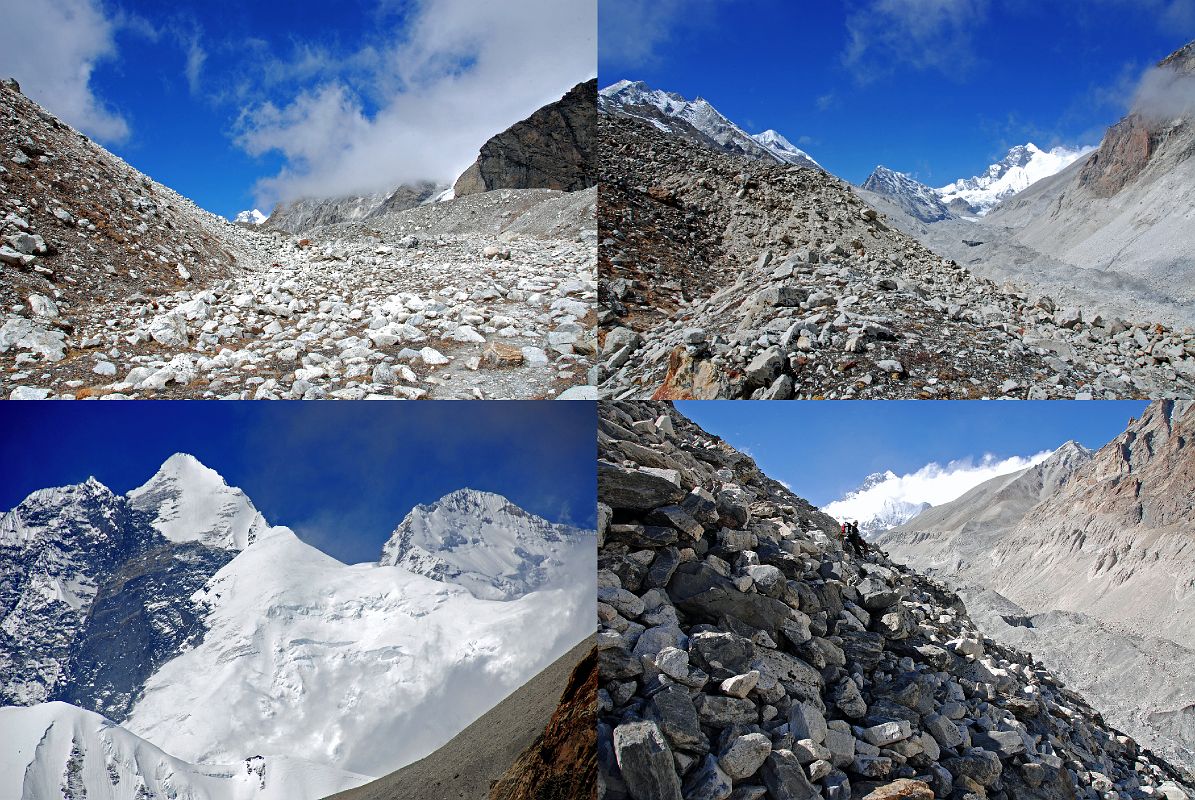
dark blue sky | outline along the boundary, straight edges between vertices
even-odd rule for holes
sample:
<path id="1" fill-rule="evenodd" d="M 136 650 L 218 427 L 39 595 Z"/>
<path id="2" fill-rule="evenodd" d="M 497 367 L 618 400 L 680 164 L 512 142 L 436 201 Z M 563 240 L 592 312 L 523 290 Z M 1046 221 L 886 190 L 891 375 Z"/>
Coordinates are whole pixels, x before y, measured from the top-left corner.
<path id="1" fill-rule="evenodd" d="M 1147 405 L 1144 401 L 876 401 L 776 402 L 691 401 L 677 403 L 678 410 L 704 428 L 751 455 L 769 476 L 788 483 L 796 494 L 820 506 L 857 487 L 871 473 L 891 470 L 898 475 L 913 473 L 932 461 L 941 464 L 968 458 L 978 461 L 987 453 L 1001 459 L 1052 450 L 1071 439 L 1096 450 L 1124 431 L 1130 418 L 1139 416 Z"/>
<path id="2" fill-rule="evenodd" d="M 781 0 L 602 0 L 599 13 L 599 81 L 603 87 L 620 79 L 639 79 L 690 98 L 700 95 L 751 134 L 774 127 L 836 175 L 861 183 L 878 163 L 912 174 L 934 186 L 981 172 L 1014 145 L 1031 141 L 1042 147 L 1098 144 L 1105 128 L 1121 117 L 1143 70 L 1195 38 L 1195 0 L 855 0 L 828 2 Z"/>
<path id="3" fill-rule="evenodd" d="M 596 73 L 596 12 L 593 0 L 505 0 L 501 3 L 475 3 L 470 0 L 253 0 L 34 0 L 0 0 L 0 76 L 17 78 L 28 95 L 147 174 L 212 211 L 226 216 L 258 204 L 268 213 L 274 199 L 326 192 L 333 194 L 382 189 L 417 179 L 452 180 L 473 160 L 483 141 Z"/>
<path id="4" fill-rule="evenodd" d="M 465 401 L 419 403 L 349 402 L 314 403 L 152 401 L 135 403 L 5 403 L 0 406 L 0 465 L 0 509 L 8 510 L 36 489 L 82 482 L 91 474 L 119 494 L 143 484 L 172 453 L 186 451 L 220 473 L 230 485 L 241 487 L 270 522 L 289 526 L 308 542 L 346 562 L 375 560 L 390 532 L 414 505 L 433 501 L 455 489 L 467 487 L 503 494 L 522 508 L 551 520 L 592 527 L 595 516 L 595 410 L 592 403 Z"/>

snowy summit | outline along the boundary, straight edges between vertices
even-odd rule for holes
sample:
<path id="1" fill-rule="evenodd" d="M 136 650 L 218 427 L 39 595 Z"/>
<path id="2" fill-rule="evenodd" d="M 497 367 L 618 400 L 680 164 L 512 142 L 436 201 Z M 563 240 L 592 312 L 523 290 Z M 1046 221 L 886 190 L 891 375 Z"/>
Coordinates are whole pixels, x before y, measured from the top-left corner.
<path id="1" fill-rule="evenodd" d="M 1032 143 L 1012 148 L 1002 160 L 989 166 L 983 175 L 957 180 L 936 190 L 942 202 L 948 205 L 957 200 L 966 204 L 975 215 L 983 216 L 1004 199 L 1025 189 L 1029 186 L 1062 170 L 1079 158 L 1093 151 L 1095 147 L 1083 147 L 1076 149 L 1057 147 L 1045 152 Z"/>
<path id="2" fill-rule="evenodd" d="M 259 226 L 263 224 L 269 217 L 257 209 L 240 211 L 233 219 L 234 222 Z"/>

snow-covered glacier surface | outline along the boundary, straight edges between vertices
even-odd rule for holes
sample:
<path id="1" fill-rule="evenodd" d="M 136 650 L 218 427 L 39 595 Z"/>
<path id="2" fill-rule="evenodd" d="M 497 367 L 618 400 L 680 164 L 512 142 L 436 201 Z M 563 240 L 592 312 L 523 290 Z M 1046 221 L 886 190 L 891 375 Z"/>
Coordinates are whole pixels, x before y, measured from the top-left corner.
<path id="1" fill-rule="evenodd" d="M 125 723 L 130 730 L 177 755 L 194 761 L 225 762 L 256 753 L 281 753 L 379 776 L 428 754 L 592 631 L 596 588 L 581 569 L 557 587 L 548 587 L 511 602 L 480 600 L 461 587 L 413 574 L 398 566 L 344 565 L 310 546 L 285 529 L 273 529 L 213 576 L 201 599 L 211 605 L 207 635 L 199 646 L 169 662 L 146 685 L 144 695 Z"/>
<path id="2" fill-rule="evenodd" d="M 149 798 L 173 798 L 177 800 L 291 800 L 295 798 L 318 798 L 362 784 L 370 778 L 288 757 L 256 757 L 219 765 L 195 765 L 172 756 L 102 716 L 62 702 L 51 702 L 28 707 L 0 707 L 0 729 L 3 733 L 0 751 L 0 797 L 27 800 L 60 800 L 67 797 L 91 800 L 145 800 Z"/>

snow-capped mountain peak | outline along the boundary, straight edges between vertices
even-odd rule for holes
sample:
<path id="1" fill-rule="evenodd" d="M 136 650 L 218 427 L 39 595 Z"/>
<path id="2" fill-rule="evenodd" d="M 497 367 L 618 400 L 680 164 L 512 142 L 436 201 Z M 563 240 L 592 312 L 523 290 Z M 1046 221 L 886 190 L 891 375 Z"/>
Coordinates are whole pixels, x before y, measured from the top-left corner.
<path id="1" fill-rule="evenodd" d="M 208 546 L 234 550 L 242 550 L 271 528 L 241 489 L 229 486 L 217 472 L 207 467 L 190 455 L 178 453 L 171 456 L 148 482 L 127 493 L 133 507 L 154 514 L 153 527 L 173 542 L 197 541 Z"/>
<path id="2" fill-rule="evenodd" d="M 397 527 L 384 547 L 380 565 L 400 565 L 409 571 L 465 587 L 478 598 L 508 600 L 519 597 L 552 582 L 564 570 L 594 562 L 584 552 L 595 547 L 594 537 L 587 532 L 570 526 L 553 523 L 523 510 L 501 495 L 469 489 L 461 489 L 448 494 L 434 503 L 416 506 Z"/>
<path id="3" fill-rule="evenodd" d="M 1082 147 L 1074 149 L 1059 146 L 1046 151 L 1030 142 L 1010 149 L 1004 158 L 988 167 L 984 174 L 957 180 L 936 190 L 943 203 L 963 206 L 976 215 L 983 216 L 1005 198 L 1022 191 L 1029 186 L 1060 171 L 1079 158 L 1091 152 L 1095 147 Z"/>
<path id="4" fill-rule="evenodd" d="M 234 222 L 258 226 L 263 224 L 269 217 L 257 209 L 251 209 L 242 211 L 236 214 L 233 220 Z"/>
<path id="5" fill-rule="evenodd" d="M 840 499 L 825 506 L 822 510 L 839 520 L 856 522 L 862 535 L 867 538 L 872 538 L 913 518 L 931 506 L 929 502 L 916 502 L 888 496 L 874 490 L 897 477 L 891 470 L 869 474 L 857 488 L 847 493 Z"/>
<path id="6" fill-rule="evenodd" d="M 701 97 L 690 100 L 679 94 L 651 88 L 642 81 L 621 80 L 599 91 L 599 108 L 603 113 L 634 118 L 647 122 L 662 131 L 684 137 L 720 151 L 778 163 L 785 163 L 822 169 L 812 158 L 775 131 L 767 131 L 758 138 L 748 134 Z"/>
<path id="7" fill-rule="evenodd" d="M 753 139 L 779 159 L 786 162 L 800 164 L 807 162 L 817 165 L 815 160 L 807 153 L 794 145 L 780 133 L 772 129 L 768 129 L 758 134 L 751 135 Z"/>

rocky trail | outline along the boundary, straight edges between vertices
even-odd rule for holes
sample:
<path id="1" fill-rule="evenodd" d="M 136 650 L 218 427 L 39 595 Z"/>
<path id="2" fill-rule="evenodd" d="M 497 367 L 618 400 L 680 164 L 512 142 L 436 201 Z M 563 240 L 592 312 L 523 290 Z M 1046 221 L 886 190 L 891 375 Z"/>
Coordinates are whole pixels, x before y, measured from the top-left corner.
<path id="1" fill-rule="evenodd" d="M 634 120 L 600 115 L 599 291 L 599 395 L 610 398 L 704 399 L 887 398 L 1092 398 L 1189 396 L 1195 393 L 1195 331 L 1134 323 L 1069 305 L 1066 299 L 1031 295 L 1008 283 L 998 285 L 933 252 L 893 228 L 844 182 L 819 170 L 760 162 L 718 153 Z"/>
<path id="2" fill-rule="evenodd" d="M 239 399 L 542 398 L 595 396 L 585 386 L 597 346 L 592 333 L 596 285 L 595 191 L 495 190 L 354 223 L 328 226 L 299 235 L 232 225 L 154 182 L 46 113 L 7 83 L 0 90 L 4 105 L 0 138 L 0 299 L 6 307 L 0 329 L 0 393 L 7 398 L 216 398 Z"/>
<path id="3" fill-rule="evenodd" d="M 1028 652 L 993 641 L 974 625 L 959 597 L 940 583 L 890 561 L 880 551 L 843 550 L 834 520 L 761 472 L 751 459 L 693 424 L 665 403 L 627 401 L 599 403 L 599 796 L 608 800 L 768 800 L 1027 799 L 1189 798 L 1193 778 L 1106 723 L 1102 715 Z"/>

